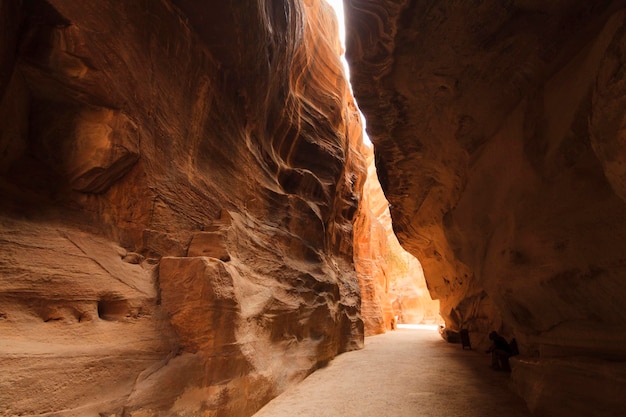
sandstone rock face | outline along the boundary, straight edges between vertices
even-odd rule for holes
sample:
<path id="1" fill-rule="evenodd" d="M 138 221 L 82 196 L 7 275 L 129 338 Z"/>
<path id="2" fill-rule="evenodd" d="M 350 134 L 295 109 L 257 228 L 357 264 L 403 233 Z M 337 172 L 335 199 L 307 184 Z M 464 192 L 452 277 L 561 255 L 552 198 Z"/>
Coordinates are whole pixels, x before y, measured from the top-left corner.
<path id="1" fill-rule="evenodd" d="M 387 263 L 390 251 L 388 243 L 388 231 L 378 217 L 374 211 L 387 203 L 381 190 L 379 194 L 375 196 L 370 192 L 376 187 L 371 183 L 377 183 L 375 176 L 375 168 L 372 163 L 374 158 L 369 157 L 368 178 L 365 183 L 363 195 L 354 227 L 355 266 L 361 289 L 361 311 L 366 336 L 383 333 L 393 328 L 395 324 L 395 317 L 389 291 L 390 279 L 390 269 Z M 368 154 L 372 155 L 371 149 Z"/>
<path id="2" fill-rule="evenodd" d="M 364 148 L 363 152 L 368 158 L 368 174 L 365 183 L 357 217 L 354 225 L 355 267 L 361 288 L 361 316 L 364 322 L 366 336 L 383 333 L 387 330 L 393 330 L 398 323 L 439 323 L 439 302 L 431 298 L 427 289 L 422 268 L 418 260 L 404 250 L 400 245 L 393 231 L 388 205 L 377 177 L 374 162 L 373 148 Z"/>
<path id="3" fill-rule="evenodd" d="M 361 147 L 360 122 L 340 64 L 337 25 L 330 7 L 322 1 L 249 2 L 180 0 L 139 2 L 54 0 L 0 1 L 0 207 L 0 415 L 111 416 L 248 416 L 277 394 L 341 352 L 362 347 L 364 330 L 360 314 L 360 291 L 353 264 L 352 225 L 367 170 Z"/>
<path id="4" fill-rule="evenodd" d="M 443 322 L 439 313 L 439 301 L 431 299 L 425 280 L 422 266 L 416 258 L 403 250 L 393 234 L 394 239 L 390 243 L 393 253 L 390 269 L 393 273 L 390 288 L 391 299 L 394 315 L 399 324 L 439 324 Z"/>
<path id="5" fill-rule="evenodd" d="M 626 296 L 626 253 L 623 243 L 626 233 L 626 204 L 624 184 L 624 65 L 626 14 L 624 1 L 528 1 L 434 2 L 348 0 L 346 4 L 347 23 L 347 54 L 355 96 L 366 117 L 369 134 L 376 147 L 376 165 L 400 242 L 421 261 L 431 294 L 441 302 L 441 313 L 450 328 L 469 328 L 473 345 L 482 346 L 487 332 L 494 328 L 519 341 L 523 356 L 513 369 L 513 379 L 537 415 L 617 415 L 624 393 L 626 311 L 621 300 Z M 560 407 L 574 397 L 571 407 Z"/>

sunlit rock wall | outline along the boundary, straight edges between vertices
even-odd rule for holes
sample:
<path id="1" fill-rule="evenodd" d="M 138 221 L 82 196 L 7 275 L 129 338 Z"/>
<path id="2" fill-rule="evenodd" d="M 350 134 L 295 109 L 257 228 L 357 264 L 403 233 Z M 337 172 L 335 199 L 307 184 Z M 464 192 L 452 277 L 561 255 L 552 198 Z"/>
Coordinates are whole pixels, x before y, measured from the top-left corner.
<path id="1" fill-rule="evenodd" d="M 400 245 L 393 231 L 388 205 L 376 174 L 373 149 L 369 147 L 362 150 L 367 157 L 368 173 L 354 226 L 355 267 L 361 287 L 361 316 L 363 320 L 366 335 L 378 334 L 395 328 L 398 323 L 424 323 L 433 324 L 439 322 L 439 302 L 432 299 L 427 289 L 422 268 L 418 260 L 404 250 Z"/>
<path id="2" fill-rule="evenodd" d="M 483 346 L 486 333 L 493 328 L 518 339 L 523 354 L 512 370 L 517 387 L 537 415 L 621 416 L 625 395 L 624 380 L 626 354 L 626 245 L 626 204 L 624 175 L 626 163 L 624 69 L 626 14 L 623 1 L 486 1 L 472 2 L 347 0 L 347 54 L 355 96 L 367 119 L 368 132 L 375 145 L 378 175 L 390 204 L 395 229 L 402 245 L 421 260 L 431 294 L 441 302 L 441 313 L 450 328 L 469 328 L 473 344 Z"/>
<path id="3" fill-rule="evenodd" d="M 435 325 L 443 322 L 439 313 L 439 300 L 433 300 L 427 287 L 422 266 L 418 260 L 402 248 L 394 235 L 389 241 L 391 255 L 390 268 L 392 275 L 389 291 L 394 316 L 399 324 L 422 324 Z"/>
<path id="4" fill-rule="evenodd" d="M 250 2 L 66 0 L 0 1 L 0 292 L 0 415 L 109 416 L 249 416 L 274 396 L 339 353 L 363 346 L 363 325 L 359 314 L 360 292 L 353 265 L 352 226 L 367 167 L 361 154 L 361 125 L 339 61 L 340 48 L 334 14 L 323 1 Z"/>
<path id="5" fill-rule="evenodd" d="M 368 176 L 364 186 L 364 191 L 354 227 L 354 262 L 361 289 L 361 314 L 364 324 L 365 334 L 369 336 L 386 332 L 395 326 L 395 319 L 389 289 L 390 275 L 391 271 L 387 262 L 389 258 L 388 231 L 379 219 L 377 210 L 380 205 L 387 205 L 379 185 L 379 194 L 372 193 L 375 188 L 371 182 L 377 182 L 374 177 L 375 173 L 375 168 L 372 163 L 372 149 L 363 149 L 369 155 Z"/>

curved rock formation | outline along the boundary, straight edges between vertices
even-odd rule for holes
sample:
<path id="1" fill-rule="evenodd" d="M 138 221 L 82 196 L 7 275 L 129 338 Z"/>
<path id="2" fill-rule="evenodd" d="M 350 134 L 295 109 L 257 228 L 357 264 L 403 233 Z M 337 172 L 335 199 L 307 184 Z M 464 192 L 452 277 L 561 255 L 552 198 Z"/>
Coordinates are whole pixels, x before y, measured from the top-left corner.
<path id="1" fill-rule="evenodd" d="M 0 1 L 0 187 L 2 193 L 0 223 L 0 359 L 0 415 L 111 416 L 248 416 L 285 388 L 341 352 L 363 346 L 363 325 L 359 315 L 360 292 L 353 265 L 352 226 L 365 176 L 365 162 L 359 151 L 362 129 L 340 65 L 337 26 L 332 9 L 323 1 L 248 2 L 158 1 L 141 2 L 52 0 Z"/>
<path id="2" fill-rule="evenodd" d="M 401 244 L 421 261 L 431 294 L 441 302 L 441 313 L 450 328 L 469 328 L 474 345 L 483 345 L 486 332 L 495 329 L 519 340 L 524 360 L 517 361 L 512 377 L 536 415 L 619 415 L 624 395 L 626 309 L 621 301 L 626 294 L 626 254 L 623 243 L 626 232 L 623 119 L 626 111 L 623 93 L 626 13 L 624 1 L 494 1 L 468 2 L 346 0 L 347 54 L 355 96 L 368 122 L 368 132 L 376 148 L 376 164 Z"/>

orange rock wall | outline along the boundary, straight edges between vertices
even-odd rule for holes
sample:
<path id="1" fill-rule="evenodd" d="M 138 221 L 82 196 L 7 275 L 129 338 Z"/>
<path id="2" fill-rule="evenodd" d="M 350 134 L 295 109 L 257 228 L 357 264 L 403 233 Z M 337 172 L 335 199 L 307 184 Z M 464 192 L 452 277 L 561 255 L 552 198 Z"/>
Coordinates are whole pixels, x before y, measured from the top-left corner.
<path id="1" fill-rule="evenodd" d="M 375 146 L 377 172 L 390 205 L 395 229 L 401 244 L 421 261 L 431 294 L 441 302 L 441 314 L 450 328 L 469 328 L 473 346 L 484 346 L 487 332 L 494 329 L 518 340 L 523 354 L 514 364 L 513 379 L 532 410 L 541 416 L 590 415 L 620 415 L 623 403 L 624 341 L 626 314 L 622 300 L 626 295 L 626 203 L 624 187 L 625 146 L 623 121 L 626 110 L 623 91 L 626 14 L 624 1 L 525 1 L 437 2 L 346 0 L 347 54 L 355 96 L 367 120 L 368 133 Z"/>
<path id="2" fill-rule="evenodd" d="M 393 330 L 398 323 L 429 324 L 439 323 L 439 302 L 432 299 L 427 289 L 422 268 L 418 260 L 404 250 L 400 245 L 393 231 L 388 204 L 377 178 L 372 148 L 364 148 L 368 163 L 368 173 L 354 228 L 355 265 L 361 288 L 361 314 L 364 324 L 366 336 L 383 333 L 387 330 Z"/>
<path id="3" fill-rule="evenodd" d="M 362 347 L 364 330 L 360 314 L 360 291 L 353 264 L 352 225 L 365 177 L 366 163 L 359 151 L 361 136 L 360 122 L 339 61 L 340 48 L 333 11 L 322 1 L 249 2 L 157 1 L 12 0 L 0 2 L 0 184 L 0 363 L 0 415 L 117 416 L 178 415 L 249 416 L 273 397 L 339 353 Z"/>
<path id="4" fill-rule="evenodd" d="M 387 262 L 389 253 L 388 236 L 388 231 L 378 217 L 378 210 L 381 204 L 386 206 L 386 201 L 379 186 L 379 194 L 374 194 L 376 180 L 371 149 L 367 149 L 369 158 L 368 176 L 364 186 L 364 190 L 354 226 L 354 262 L 361 289 L 361 312 L 366 336 L 387 332 L 395 326 L 395 320 L 390 291 L 391 271 Z"/>

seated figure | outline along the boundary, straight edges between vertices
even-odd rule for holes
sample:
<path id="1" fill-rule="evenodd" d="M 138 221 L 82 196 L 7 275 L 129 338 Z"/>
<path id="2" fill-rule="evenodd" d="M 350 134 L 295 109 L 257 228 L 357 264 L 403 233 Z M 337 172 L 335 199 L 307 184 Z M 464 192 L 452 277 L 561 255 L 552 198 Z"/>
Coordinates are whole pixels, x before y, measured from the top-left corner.
<path id="1" fill-rule="evenodd" d="M 505 338 L 500 335 L 495 331 L 493 331 L 489 334 L 489 338 L 492 342 L 492 346 L 486 352 L 492 354 L 492 363 L 491 367 L 495 370 L 510 371 L 509 358 L 513 352 L 511 347 Z"/>

